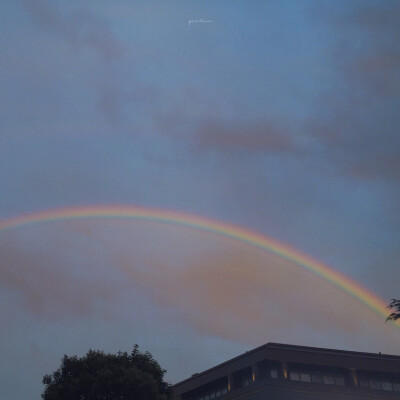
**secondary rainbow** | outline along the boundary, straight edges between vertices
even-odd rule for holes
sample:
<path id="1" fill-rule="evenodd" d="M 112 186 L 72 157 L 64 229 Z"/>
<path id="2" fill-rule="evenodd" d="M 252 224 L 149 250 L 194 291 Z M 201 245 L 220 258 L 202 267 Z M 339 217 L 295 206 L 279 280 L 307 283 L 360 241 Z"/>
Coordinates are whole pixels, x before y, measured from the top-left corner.
<path id="1" fill-rule="evenodd" d="M 356 282 L 323 263 L 312 258 L 290 247 L 267 236 L 244 227 L 192 214 L 162 209 L 142 207 L 138 206 L 94 205 L 54 209 L 31 213 L 0 220 L 0 231 L 25 226 L 31 224 L 63 220 L 97 218 L 126 218 L 164 223 L 184 226 L 215 233 L 255 246 L 288 260 L 294 264 L 319 276 L 340 288 L 345 292 L 356 298 L 374 311 L 386 317 L 387 311 L 385 302 L 381 299 Z M 396 321 L 395 326 L 400 327 L 400 323 Z"/>

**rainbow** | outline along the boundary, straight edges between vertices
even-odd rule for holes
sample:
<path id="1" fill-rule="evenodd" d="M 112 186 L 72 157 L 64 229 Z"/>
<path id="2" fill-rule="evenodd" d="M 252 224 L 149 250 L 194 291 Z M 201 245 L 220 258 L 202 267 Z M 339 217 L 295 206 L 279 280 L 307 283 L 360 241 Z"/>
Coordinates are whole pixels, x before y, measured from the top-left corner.
<path id="1" fill-rule="evenodd" d="M 150 221 L 183 226 L 214 233 L 252 245 L 279 256 L 308 271 L 317 275 L 341 289 L 364 304 L 372 310 L 385 317 L 388 315 L 385 302 L 374 294 L 359 284 L 328 266 L 288 246 L 265 235 L 240 226 L 196 215 L 168 210 L 135 206 L 93 205 L 95 206 L 84 206 L 55 209 L 31 213 L 0 220 L 0 231 L 25 226 L 31 224 L 63 220 L 97 218 L 127 218 L 138 220 Z M 398 320 L 395 325 L 400 328 Z"/>

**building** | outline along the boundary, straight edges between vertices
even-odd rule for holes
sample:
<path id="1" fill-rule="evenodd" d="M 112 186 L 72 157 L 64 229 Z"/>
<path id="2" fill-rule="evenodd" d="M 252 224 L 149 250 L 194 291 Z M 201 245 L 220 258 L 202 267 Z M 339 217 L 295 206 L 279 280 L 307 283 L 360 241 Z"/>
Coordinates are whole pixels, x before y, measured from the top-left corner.
<path id="1" fill-rule="evenodd" d="M 272 343 L 268 343 L 203 372 L 195 374 L 174 386 L 174 400 L 315 400 L 319 399 L 338 400 L 354 399 L 363 400 L 400 399 L 400 356 L 336 350 Z"/>

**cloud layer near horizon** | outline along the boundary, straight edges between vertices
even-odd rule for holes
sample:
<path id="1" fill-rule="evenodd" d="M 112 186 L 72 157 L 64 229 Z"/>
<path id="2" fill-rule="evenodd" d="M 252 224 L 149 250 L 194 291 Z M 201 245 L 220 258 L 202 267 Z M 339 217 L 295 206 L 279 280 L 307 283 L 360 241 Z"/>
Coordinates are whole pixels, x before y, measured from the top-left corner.
<path id="1" fill-rule="evenodd" d="M 4 234 L 0 243 L 2 262 L 0 272 L 2 287 L 16 294 L 23 302 L 8 305 L 32 313 L 34 317 L 58 324 L 66 318 L 72 321 L 86 318 L 92 315 L 107 319 L 111 316 L 100 312 L 95 303 L 113 303 L 117 310 L 122 296 L 128 295 L 131 303 L 146 308 L 148 313 L 168 312 L 175 319 L 193 328 L 197 335 L 210 335 L 223 339 L 257 345 L 274 340 L 326 346 L 338 337 L 348 346 L 366 350 L 372 337 L 380 335 L 386 338 L 385 348 L 395 351 L 397 330 L 384 324 L 384 317 L 377 315 L 356 299 L 319 277 L 283 259 L 249 245 L 189 229 L 142 222 L 82 222 L 59 223 L 46 229 L 37 227 L 41 232 L 41 242 L 30 248 L 24 246 L 26 238 L 35 233 L 35 228 L 20 237 L 20 244 L 16 245 L 16 234 Z M 370 333 L 364 332 L 368 325 Z"/>

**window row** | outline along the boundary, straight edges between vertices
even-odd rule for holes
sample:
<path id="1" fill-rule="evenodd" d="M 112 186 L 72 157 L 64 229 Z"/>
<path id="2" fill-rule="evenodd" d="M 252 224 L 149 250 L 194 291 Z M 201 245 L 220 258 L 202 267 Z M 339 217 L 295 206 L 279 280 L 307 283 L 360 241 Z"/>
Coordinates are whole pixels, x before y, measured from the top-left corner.
<path id="1" fill-rule="evenodd" d="M 345 386 L 346 383 L 344 374 L 340 373 L 323 372 L 315 371 L 291 370 L 289 374 L 289 378 L 293 381 L 297 381 L 315 383 L 316 383 L 341 386 Z"/>
<path id="2" fill-rule="evenodd" d="M 217 386 L 213 387 L 208 390 L 204 391 L 193 398 L 193 400 L 211 400 L 216 399 L 224 395 L 228 392 L 227 384 L 222 384 Z"/>
<path id="3" fill-rule="evenodd" d="M 379 390 L 392 391 L 400 392 L 400 380 L 394 380 L 386 378 L 370 377 L 361 377 L 359 380 L 359 386 L 363 388 L 367 388 L 375 390 Z"/>
<path id="4" fill-rule="evenodd" d="M 334 369 L 327 366 L 318 370 L 316 366 L 297 364 L 289 364 L 288 375 L 282 370 L 282 366 L 275 362 L 260 362 L 254 370 L 250 367 L 244 368 L 232 374 L 231 389 L 233 390 L 245 387 L 251 385 L 254 380 L 271 379 L 283 379 L 283 372 L 288 380 L 300 382 L 340 386 L 353 386 L 350 371 L 342 369 Z M 366 371 L 358 371 L 358 387 L 363 388 L 395 392 L 400 392 L 400 377 L 396 375 L 384 375 L 380 373 L 374 373 Z M 185 399 L 196 400 L 213 400 L 218 399 L 228 393 L 228 377 L 226 376 L 193 391 L 185 396 Z"/>

